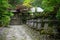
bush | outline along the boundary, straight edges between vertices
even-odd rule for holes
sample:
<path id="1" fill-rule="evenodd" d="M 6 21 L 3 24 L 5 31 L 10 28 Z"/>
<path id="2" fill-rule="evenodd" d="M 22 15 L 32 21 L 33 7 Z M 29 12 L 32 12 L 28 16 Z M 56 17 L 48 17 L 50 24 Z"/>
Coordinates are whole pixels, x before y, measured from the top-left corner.
<path id="1" fill-rule="evenodd" d="M 5 26 L 9 24 L 10 18 L 12 15 L 13 17 L 13 13 L 8 10 L 9 7 L 11 7 L 11 5 L 7 3 L 9 2 L 6 0 L 1 0 L 0 3 L 0 27 L 3 26 Z"/>

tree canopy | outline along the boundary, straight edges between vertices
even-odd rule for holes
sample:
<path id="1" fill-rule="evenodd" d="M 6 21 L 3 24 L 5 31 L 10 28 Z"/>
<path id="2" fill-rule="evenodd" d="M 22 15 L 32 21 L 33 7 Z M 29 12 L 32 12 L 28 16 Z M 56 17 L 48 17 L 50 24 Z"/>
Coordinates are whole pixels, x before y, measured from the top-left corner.
<path id="1" fill-rule="evenodd" d="M 13 15 L 12 12 L 11 12 L 7 9 L 11 7 L 10 3 L 9 5 L 7 0 L 0 0 L 0 6 L 1 4 L 0 9 L 0 26 L 4 25 L 2 26 L 8 25 L 9 21 L 10 21 L 10 17 Z"/>
<path id="2" fill-rule="evenodd" d="M 55 17 L 59 19 L 60 19 L 59 13 L 60 14 L 59 12 L 60 8 L 60 1 L 56 0 L 43 0 L 41 4 L 41 7 L 44 8 L 44 9 L 46 13 L 44 13 L 50 15 L 54 18 Z"/>

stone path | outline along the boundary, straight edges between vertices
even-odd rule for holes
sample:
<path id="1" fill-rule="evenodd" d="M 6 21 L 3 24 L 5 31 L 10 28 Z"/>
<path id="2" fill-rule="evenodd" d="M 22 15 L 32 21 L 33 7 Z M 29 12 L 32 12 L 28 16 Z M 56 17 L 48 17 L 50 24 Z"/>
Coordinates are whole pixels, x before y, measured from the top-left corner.
<path id="1" fill-rule="evenodd" d="M 40 33 L 37 31 L 30 28 L 25 25 L 11 25 L 9 29 L 8 27 L 8 31 L 4 31 L 6 32 L 6 36 L 5 34 L 6 38 L 5 36 L 6 40 L 40 40 Z"/>

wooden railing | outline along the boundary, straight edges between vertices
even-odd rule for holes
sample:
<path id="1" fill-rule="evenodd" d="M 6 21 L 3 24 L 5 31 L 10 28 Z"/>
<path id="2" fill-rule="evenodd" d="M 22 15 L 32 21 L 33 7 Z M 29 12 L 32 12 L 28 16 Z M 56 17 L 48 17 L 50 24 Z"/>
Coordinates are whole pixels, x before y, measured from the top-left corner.
<path id="1" fill-rule="evenodd" d="M 42 19 L 30 19 L 32 20 L 27 20 L 26 24 L 30 27 L 35 28 L 39 30 L 43 27 L 46 27 L 44 26 L 48 27 L 48 23 L 50 22 L 55 23 L 55 22 L 59 22 L 59 20 L 54 20 Z"/>
<path id="2" fill-rule="evenodd" d="M 34 28 L 34 29 L 39 31 L 40 30 L 43 28 L 47 31 L 47 30 L 49 26 L 49 24 L 47 23 L 52 22 L 50 23 L 55 24 L 51 26 L 54 28 L 58 26 L 56 24 L 60 22 L 59 20 L 54 20 L 42 19 L 29 19 L 31 20 L 27 20 L 26 25 L 27 23 L 28 27 Z M 56 37 L 55 36 L 55 35 L 57 32 L 56 33 L 52 35 L 54 35 L 54 38 L 50 38 L 49 39 L 48 34 L 44 35 L 40 35 L 40 40 L 55 40 Z M 55 30 L 53 29 L 53 33 L 57 30 Z"/>

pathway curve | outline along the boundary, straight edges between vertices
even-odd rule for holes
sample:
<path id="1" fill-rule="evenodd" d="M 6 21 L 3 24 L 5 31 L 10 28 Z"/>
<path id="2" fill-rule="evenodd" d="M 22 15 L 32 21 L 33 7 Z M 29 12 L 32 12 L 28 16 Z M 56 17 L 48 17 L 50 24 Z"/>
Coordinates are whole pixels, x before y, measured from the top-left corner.
<path id="1" fill-rule="evenodd" d="M 30 28 L 25 25 L 11 25 L 6 36 L 6 40 L 40 40 L 40 36 L 39 32 Z"/>

